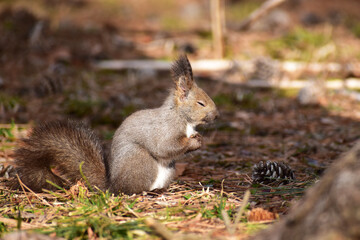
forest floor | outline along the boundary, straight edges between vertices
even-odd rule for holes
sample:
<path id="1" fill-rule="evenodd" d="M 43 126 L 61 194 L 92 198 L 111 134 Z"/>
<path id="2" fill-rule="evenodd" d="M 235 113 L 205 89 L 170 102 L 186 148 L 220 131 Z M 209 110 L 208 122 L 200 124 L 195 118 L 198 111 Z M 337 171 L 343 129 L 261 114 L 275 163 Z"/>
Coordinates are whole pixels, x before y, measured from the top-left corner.
<path id="1" fill-rule="evenodd" d="M 360 103 L 335 91 L 328 91 L 319 104 L 308 106 L 300 105 L 296 99 L 297 89 L 250 89 L 239 85 L 225 83 L 209 77 L 198 77 L 197 82 L 214 100 L 222 116 L 215 124 L 200 130 L 205 138 L 205 145 L 199 150 L 186 156 L 177 163 L 177 177 L 168 190 L 161 192 L 148 192 L 132 196 L 90 192 L 83 182 L 68 190 L 64 189 L 55 192 L 37 193 L 10 190 L 0 185 L 0 238 L 6 233 L 18 230 L 30 230 L 68 239 L 129 238 L 159 238 L 172 239 L 176 237 L 220 239 L 235 237 L 245 238 L 270 225 L 280 217 L 286 214 L 293 202 L 303 196 L 305 190 L 319 179 L 324 171 L 338 156 L 352 147 L 360 136 Z M 125 59 L 166 58 L 168 48 L 158 38 L 175 38 L 179 48 L 184 47 L 184 38 L 203 46 L 196 55 L 189 55 L 190 60 L 209 55 L 209 39 L 202 31 L 179 34 L 164 31 L 160 37 L 152 31 L 123 31 L 107 22 L 100 26 L 81 26 L 63 23 L 54 28 L 45 20 L 41 36 L 34 35 L 34 26 L 43 22 L 29 10 L 13 10 L 1 8 L 0 49 L 2 54 L 0 60 L 0 142 L 0 180 L 5 183 L 14 172 L 11 166 L 12 154 L 17 145 L 17 140 L 25 136 L 39 122 L 70 118 L 83 121 L 91 125 L 108 146 L 116 129 L 127 116 L 137 110 L 160 106 L 172 84 L 169 72 L 143 71 L 100 71 L 93 68 L 92 63 L 100 59 L 120 58 Z M 296 60 L 308 60 L 308 54 L 315 51 L 317 44 L 337 45 L 326 60 L 332 61 L 338 57 L 342 61 L 357 60 L 358 38 L 343 28 L 334 28 L 334 38 L 327 38 L 329 26 L 320 27 L 320 34 L 302 28 L 258 51 L 255 43 L 254 52 L 261 53 L 265 51 L 272 57 L 287 58 L 294 55 Z M 296 179 L 287 184 L 279 186 L 252 183 L 253 166 L 261 161 L 283 162 L 293 169 Z M 233 56 L 239 57 L 239 45 L 247 47 L 249 43 L 270 35 L 259 33 L 241 34 L 234 32 L 228 37 Z M 293 42 L 294 36 L 305 36 L 306 47 Z M 346 41 L 347 49 L 340 50 L 343 42 L 335 37 L 341 35 Z M 249 201 L 243 201 L 246 190 L 250 191 Z M 235 219 L 242 206 L 240 222 Z"/>

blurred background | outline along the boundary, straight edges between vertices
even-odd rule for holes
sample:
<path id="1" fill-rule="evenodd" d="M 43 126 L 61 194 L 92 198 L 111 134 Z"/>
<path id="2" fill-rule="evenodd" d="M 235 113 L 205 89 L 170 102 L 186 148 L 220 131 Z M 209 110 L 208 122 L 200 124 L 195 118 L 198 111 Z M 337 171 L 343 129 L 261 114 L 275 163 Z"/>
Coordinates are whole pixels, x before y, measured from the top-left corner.
<path id="1" fill-rule="evenodd" d="M 0 121 L 6 123 L 13 119 L 17 122 L 25 123 L 29 121 L 68 117 L 83 118 L 91 116 L 91 123 L 111 123 L 115 126 L 128 114 L 139 108 L 156 106 L 160 104 L 164 91 L 155 91 L 159 88 L 163 90 L 172 85 L 169 80 L 158 80 L 169 76 L 165 68 L 152 67 L 153 61 L 134 63 L 121 68 L 111 67 L 107 61 L 100 68 L 97 64 L 103 60 L 153 59 L 171 61 L 182 52 L 186 52 L 193 63 L 197 77 L 241 84 L 251 79 L 264 80 L 247 85 L 265 87 L 273 86 L 298 89 L 306 86 L 305 82 L 299 82 L 294 80 L 332 79 L 342 81 L 333 83 L 333 88 L 342 88 L 344 79 L 356 77 L 358 72 L 356 63 L 360 56 L 360 13 L 360 2 L 355 0 L 300 0 L 270 1 L 275 5 L 252 19 L 251 13 L 264 7 L 264 0 L 187 0 L 183 1 L 149 0 L 120 1 L 114 0 L 1 0 L 0 8 Z M 318 95 L 315 100 L 305 98 L 305 102 L 319 102 Z M 197 66 L 194 60 L 208 60 Z M 210 59 L 224 59 L 228 61 L 214 62 Z M 298 61 L 305 65 L 294 64 L 290 61 Z M 309 63 L 325 63 L 314 66 Z M 360 85 L 354 80 L 354 87 Z M 328 62 L 336 63 L 329 67 Z"/>

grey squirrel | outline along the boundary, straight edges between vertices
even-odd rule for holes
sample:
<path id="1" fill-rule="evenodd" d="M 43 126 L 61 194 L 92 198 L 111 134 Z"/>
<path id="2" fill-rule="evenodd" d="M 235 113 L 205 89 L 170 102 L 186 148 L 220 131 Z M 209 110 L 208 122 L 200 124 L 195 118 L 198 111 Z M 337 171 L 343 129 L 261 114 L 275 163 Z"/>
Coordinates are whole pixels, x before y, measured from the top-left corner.
<path id="1" fill-rule="evenodd" d="M 17 173 L 24 184 L 34 191 L 42 191 L 42 189 L 56 189 L 48 180 L 59 186 L 65 187 L 73 185 L 84 175 L 91 186 L 95 186 L 101 190 L 109 189 L 113 194 L 123 193 L 128 194 L 139 193 L 156 189 L 167 188 L 175 174 L 175 159 L 186 153 L 200 148 L 202 144 L 202 136 L 195 130 L 196 126 L 212 122 L 219 114 L 213 101 L 194 81 L 191 64 L 184 54 L 173 63 L 171 71 L 175 86 L 163 104 L 160 108 L 141 110 L 134 113 L 124 120 L 115 133 L 111 146 L 110 156 L 106 157 L 101 146 L 100 141 L 91 129 L 78 122 L 72 121 L 45 123 L 35 127 L 27 139 L 22 139 L 19 147 L 14 154 Z M 13 188 L 20 188 L 20 183 L 15 179 L 8 184 Z M 80 165 L 83 161 L 82 174 L 80 171 Z"/>

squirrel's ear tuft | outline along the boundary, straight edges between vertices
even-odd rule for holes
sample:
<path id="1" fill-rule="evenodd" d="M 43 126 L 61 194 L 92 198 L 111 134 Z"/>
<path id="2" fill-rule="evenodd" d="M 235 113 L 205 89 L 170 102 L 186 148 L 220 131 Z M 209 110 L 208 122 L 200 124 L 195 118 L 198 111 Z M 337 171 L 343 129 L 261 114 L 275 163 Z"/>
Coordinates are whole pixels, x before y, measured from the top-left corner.
<path id="1" fill-rule="evenodd" d="M 173 64 L 171 69 L 172 77 L 176 84 L 176 90 L 181 92 L 181 94 L 185 97 L 187 96 L 188 92 L 192 87 L 194 82 L 193 77 L 192 68 L 188 59 L 186 55 L 181 55 Z"/>

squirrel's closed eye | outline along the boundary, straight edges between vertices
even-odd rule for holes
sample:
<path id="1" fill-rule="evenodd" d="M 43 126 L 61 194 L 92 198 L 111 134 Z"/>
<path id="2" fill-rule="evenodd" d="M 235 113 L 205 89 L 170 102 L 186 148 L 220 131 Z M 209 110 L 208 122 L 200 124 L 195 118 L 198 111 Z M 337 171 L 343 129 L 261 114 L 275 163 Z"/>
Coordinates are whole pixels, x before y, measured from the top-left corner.
<path id="1" fill-rule="evenodd" d="M 203 107 L 205 107 L 205 104 L 203 102 L 199 101 L 197 103 Z"/>

